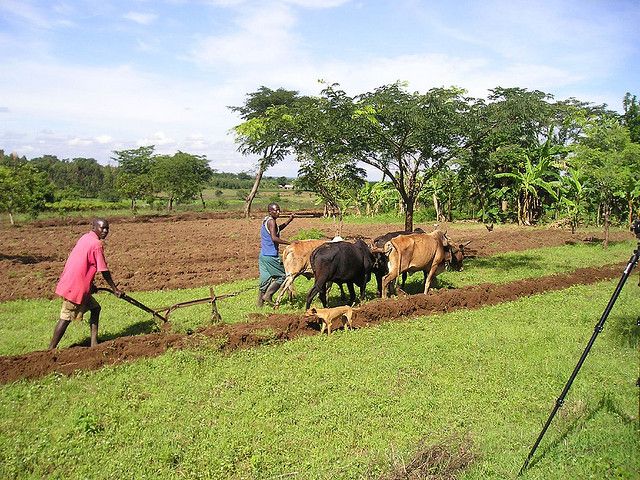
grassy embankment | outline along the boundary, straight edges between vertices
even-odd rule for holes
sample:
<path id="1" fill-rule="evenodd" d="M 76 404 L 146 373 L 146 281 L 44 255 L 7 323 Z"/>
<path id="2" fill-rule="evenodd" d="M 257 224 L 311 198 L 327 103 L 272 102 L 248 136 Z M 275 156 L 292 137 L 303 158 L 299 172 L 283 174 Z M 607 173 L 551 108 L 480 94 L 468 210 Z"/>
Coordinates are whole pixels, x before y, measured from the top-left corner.
<path id="1" fill-rule="evenodd" d="M 131 478 L 376 478 L 400 461 L 408 461 L 422 440 L 430 444 L 467 435 L 476 459 L 461 478 L 514 478 L 593 330 L 616 284 L 616 280 L 589 286 L 581 286 L 477 310 L 423 317 L 325 337 L 317 336 L 225 355 L 206 349 L 172 352 L 160 357 L 67 378 L 54 375 L 38 381 L 25 381 L 0 387 L 0 477 Z M 633 478 L 640 469 L 636 387 L 638 332 L 635 322 L 640 309 L 637 287 L 629 281 L 537 454 L 535 463 L 523 478 Z M 464 272 L 443 274 L 442 283 L 456 287 L 488 281 L 504 282 L 628 260 L 634 242 L 623 242 L 604 252 L 599 246 L 581 245 L 526 251 L 470 261 Z M 34 350 L 47 343 L 57 314 L 58 303 L 38 300 L 0 304 L 0 338 L 2 354 Z M 107 295 L 103 301 L 102 340 L 151 328 L 149 317 Z M 220 302 L 223 319 L 241 321 L 253 310 L 254 291 Z M 206 295 L 205 289 L 171 292 L 136 292 L 136 297 L 154 306 Z M 206 308 L 195 307 L 176 313 L 176 328 L 194 328 L 209 316 Z M 77 325 L 64 340 L 67 344 L 85 339 L 87 325 Z M 239 282 L 219 288 L 221 293 L 250 287 L 253 282 Z"/>

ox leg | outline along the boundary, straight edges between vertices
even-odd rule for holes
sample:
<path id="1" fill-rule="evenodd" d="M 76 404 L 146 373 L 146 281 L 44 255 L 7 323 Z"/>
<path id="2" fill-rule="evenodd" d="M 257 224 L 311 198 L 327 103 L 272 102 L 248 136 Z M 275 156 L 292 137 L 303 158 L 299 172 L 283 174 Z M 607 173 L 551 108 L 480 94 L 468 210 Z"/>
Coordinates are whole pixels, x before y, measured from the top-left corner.
<path id="1" fill-rule="evenodd" d="M 382 280 L 382 298 L 388 298 L 389 294 L 389 284 L 395 280 L 396 276 L 391 273 L 385 275 Z"/>
<path id="2" fill-rule="evenodd" d="M 278 308 L 280 304 L 282 298 L 286 291 L 289 291 L 289 298 L 291 302 L 293 298 L 293 293 L 292 286 L 295 276 L 291 275 L 287 275 L 284 282 L 281 286 L 274 304 L 274 308 Z"/>
<path id="3" fill-rule="evenodd" d="M 346 295 L 344 291 L 344 285 L 341 283 L 339 284 L 341 296 L 341 301 L 344 301 L 346 299 Z"/>
<path id="4" fill-rule="evenodd" d="M 327 290 L 326 283 L 320 287 L 319 293 L 319 297 L 324 308 L 327 308 L 328 304 L 327 299 Z"/>
<path id="5" fill-rule="evenodd" d="M 377 272 L 375 273 L 376 279 L 377 291 L 378 297 L 382 297 L 382 279 L 383 275 L 381 273 Z"/>
<path id="6" fill-rule="evenodd" d="M 309 291 L 307 296 L 305 309 L 308 310 L 314 297 L 317 295 L 320 290 L 318 286 L 318 283 L 316 282 Z"/>
<path id="7" fill-rule="evenodd" d="M 349 305 L 353 305 L 355 301 L 356 297 L 354 283 L 352 282 L 347 282 L 347 284 L 350 296 L 349 303 Z"/>
<path id="8" fill-rule="evenodd" d="M 366 277 L 365 277 L 360 285 L 359 284 L 360 290 L 360 300 L 361 304 L 365 299 L 366 291 L 367 280 Z"/>
<path id="9" fill-rule="evenodd" d="M 403 272 L 402 275 L 402 280 L 401 287 L 404 291 L 408 274 L 406 273 L 408 272 Z"/>
<path id="10" fill-rule="evenodd" d="M 437 265 L 433 265 L 429 271 L 428 276 L 427 274 L 425 280 L 424 293 L 426 294 L 428 293 L 431 285 L 432 280 L 434 277 L 436 273 L 437 269 Z M 426 270 L 425 273 L 426 275 Z"/>

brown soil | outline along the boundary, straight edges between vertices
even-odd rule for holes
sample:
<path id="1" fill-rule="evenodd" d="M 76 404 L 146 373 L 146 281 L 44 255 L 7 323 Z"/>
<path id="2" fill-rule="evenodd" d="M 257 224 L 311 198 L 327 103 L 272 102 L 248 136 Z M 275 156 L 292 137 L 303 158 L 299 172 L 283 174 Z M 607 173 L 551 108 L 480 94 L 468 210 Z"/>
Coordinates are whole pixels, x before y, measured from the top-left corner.
<path id="1" fill-rule="evenodd" d="M 125 291 L 170 289 L 214 285 L 236 279 L 257 278 L 258 233 L 260 220 L 229 219 L 219 214 L 198 216 L 126 219 L 112 220 L 107 250 L 107 258 L 114 278 Z M 171 348 L 176 349 L 206 344 L 213 345 L 226 351 L 317 333 L 318 324 L 301 315 L 257 315 L 253 322 L 207 326 L 190 336 L 168 332 L 119 338 L 101 344 L 94 348 L 76 347 L 54 351 L 39 351 L 23 355 L 0 357 L 0 384 L 24 378 L 36 378 L 52 372 L 70 374 L 77 370 L 93 369 L 160 354 Z M 0 301 L 22 298 L 53 297 L 53 289 L 69 252 L 77 238 L 88 230 L 87 221 L 79 222 L 42 222 L 19 228 L 0 228 Z M 590 283 L 621 275 L 623 264 L 594 269 L 584 269 L 568 274 L 515 282 L 505 285 L 482 285 L 390 300 L 377 300 L 364 304 L 354 319 L 354 327 L 359 328 L 403 317 L 491 305 L 538 293 L 565 288 L 574 284 Z M 491 233 L 477 225 L 448 226 L 449 235 L 455 242 L 472 241 L 467 252 L 478 257 L 502 252 L 588 241 L 599 241 L 590 233 L 572 234 L 567 230 L 505 227 L 497 226 Z M 397 225 L 356 226 L 347 224 L 342 230 L 342 237 L 362 236 L 369 239 L 387 232 L 399 229 Z M 337 232 L 335 227 L 313 218 L 297 219 L 283 234 L 284 239 L 302 229 L 320 229 L 330 238 Z M 628 239 L 628 233 L 615 232 L 612 239 Z"/>

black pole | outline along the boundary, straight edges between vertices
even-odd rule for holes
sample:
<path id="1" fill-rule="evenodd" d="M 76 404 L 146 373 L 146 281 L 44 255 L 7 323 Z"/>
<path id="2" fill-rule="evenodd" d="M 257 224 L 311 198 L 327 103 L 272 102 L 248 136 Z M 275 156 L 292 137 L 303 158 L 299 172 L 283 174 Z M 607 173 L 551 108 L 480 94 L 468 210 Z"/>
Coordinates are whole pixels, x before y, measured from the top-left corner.
<path id="1" fill-rule="evenodd" d="M 544 426 L 519 472 L 520 476 L 527 468 L 529 463 L 559 408 L 563 405 L 566 396 L 572 384 L 584 362 L 599 333 L 603 330 L 604 324 L 616 301 L 625 283 L 631 272 L 637 263 L 640 256 L 640 240 L 637 248 L 632 255 L 614 292 L 598 323 L 596 325 L 591 338 L 565 386 Z M 640 220 L 636 220 L 632 226 L 632 230 L 636 227 L 636 236 L 640 239 Z"/>

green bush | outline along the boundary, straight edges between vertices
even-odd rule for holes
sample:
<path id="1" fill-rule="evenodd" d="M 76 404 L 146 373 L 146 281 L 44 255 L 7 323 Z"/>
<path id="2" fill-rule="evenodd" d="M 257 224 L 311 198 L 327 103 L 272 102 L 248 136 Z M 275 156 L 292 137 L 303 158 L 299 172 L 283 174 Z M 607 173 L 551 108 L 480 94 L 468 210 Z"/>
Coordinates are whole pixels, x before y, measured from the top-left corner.
<path id="1" fill-rule="evenodd" d="M 293 240 L 317 239 L 323 239 L 327 237 L 321 230 L 313 228 L 307 230 L 303 229 L 298 231 L 295 235 L 290 238 Z"/>
<path id="2" fill-rule="evenodd" d="M 64 199 L 62 200 L 45 204 L 45 209 L 54 213 L 63 214 L 67 212 L 105 210 L 111 210 L 126 209 L 130 207 L 128 201 L 112 202 L 107 202 L 95 199 Z"/>

